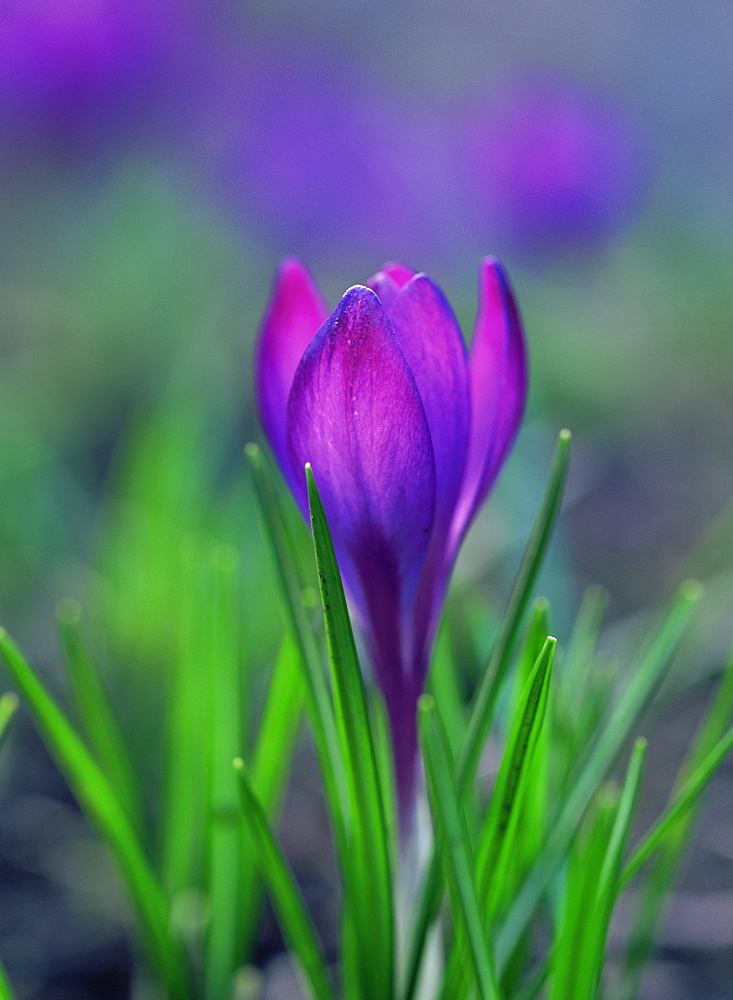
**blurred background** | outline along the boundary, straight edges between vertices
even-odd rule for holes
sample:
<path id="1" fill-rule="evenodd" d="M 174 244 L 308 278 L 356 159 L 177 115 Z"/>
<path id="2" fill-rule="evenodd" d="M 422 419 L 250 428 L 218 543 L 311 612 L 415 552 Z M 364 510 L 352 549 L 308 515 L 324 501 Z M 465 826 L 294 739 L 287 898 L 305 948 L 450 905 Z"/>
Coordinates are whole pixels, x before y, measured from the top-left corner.
<path id="1" fill-rule="evenodd" d="M 469 335 L 475 313 L 478 260 L 490 252 L 506 264 L 524 315 L 531 360 L 531 401 L 515 452 L 458 568 L 457 585 L 499 602 L 539 499 L 557 430 L 566 425 L 574 432 L 574 462 L 565 513 L 544 582 L 562 640 L 588 581 L 609 589 L 613 641 L 620 643 L 688 575 L 704 579 L 707 599 L 675 689 L 685 692 L 657 715 L 648 793 L 652 811 L 704 701 L 707 679 L 721 667 L 731 636 L 733 561 L 733 7 L 727 2 L 520 3 L 230 2 L 171 0 L 3 0 L 0 20 L 0 619 L 57 686 L 61 684 L 53 622 L 55 602 L 72 595 L 105 625 L 94 637 L 130 674 L 109 680 L 135 708 L 140 741 L 159 708 L 148 668 L 167 654 L 167 611 L 176 604 L 170 557 L 185 531 L 210 530 L 243 551 L 255 655 L 270 656 L 279 628 L 242 460 L 243 443 L 259 436 L 252 401 L 251 349 L 277 264 L 285 253 L 302 257 L 334 306 L 342 292 L 394 258 L 427 272 L 442 286 Z M 0 954 L 18 983 L 18 999 L 129 995 L 129 961 L 117 881 L 24 718 L 0 761 Z M 646 998 L 733 998 L 733 774 L 729 764 L 719 782 L 646 987 Z"/>

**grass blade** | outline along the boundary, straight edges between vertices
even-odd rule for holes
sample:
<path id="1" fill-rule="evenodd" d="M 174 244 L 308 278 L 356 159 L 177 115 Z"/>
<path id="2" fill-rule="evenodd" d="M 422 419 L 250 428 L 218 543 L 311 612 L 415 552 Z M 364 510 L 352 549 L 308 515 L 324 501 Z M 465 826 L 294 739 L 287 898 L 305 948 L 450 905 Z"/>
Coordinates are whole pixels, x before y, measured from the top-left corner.
<path id="1" fill-rule="evenodd" d="M 482 896 L 486 895 L 488 914 L 493 910 L 492 902 L 501 890 L 499 858 L 503 855 L 506 860 L 504 845 L 522 795 L 544 719 L 557 639 L 547 637 L 525 686 L 508 739 L 481 834 L 477 854 L 477 878 Z M 490 892 L 489 879 L 492 883 Z"/>
<path id="2" fill-rule="evenodd" d="M 329 981 L 326 961 L 311 920 L 306 910 L 294 876 L 277 843 L 268 823 L 265 813 L 248 777 L 242 759 L 236 759 L 234 765 L 238 778 L 242 815 L 252 843 L 258 866 L 270 893 L 287 946 L 298 959 L 316 1000 L 335 1000 Z"/>
<path id="3" fill-rule="evenodd" d="M 0 629 L 0 649 L 11 677 L 33 714 L 37 727 L 83 808 L 109 846 L 118 864 L 138 914 L 149 953 L 172 997 L 182 1000 L 191 996 L 186 960 L 179 942 L 171 935 L 168 903 L 144 853 L 128 815 L 104 774 L 17 648 L 4 631 Z"/>
<path id="4" fill-rule="evenodd" d="M 543 500 L 515 578 L 501 626 L 472 707 L 468 727 L 458 758 L 458 779 L 462 795 L 472 786 L 478 763 L 493 716 L 502 680 L 507 672 L 517 637 L 559 513 L 568 470 L 571 434 L 564 429 L 559 435 Z M 442 886 L 436 856 L 428 863 L 412 931 L 405 980 L 405 1000 L 412 1000 L 418 980 L 427 933 L 440 905 Z"/>
<path id="5" fill-rule="evenodd" d="M 306 617 L 302 601 L 302 587 L 296 573 L 297 559 L 288 535 L 276 496 L 265 467 L 259 447 L 249 443 L 245 450 L 253 469 L 255 489 L 263 522 L 277 572 L 287 627 L 296 646 L 304 673 L 306 706 L 320 763 L 337 845 L 344 855 L 348 849 L 346 830 L 347 793 L 339 749 L 333 708 L 319 654 L 316 648 L 313 631 Z"/>
<path id="6" fill-rule="evenodd" d="M 5 968 L 0 961 L 0 1000 L 15 1000 L 15 996 L 10 985 Z"/>
<path id="7" fill-rule="evenodd" d="M 448 741 L 436 712 L 434 699 L 428 695 L 421 697 L 419 708 L 419 728 L 427 781 L 429 799 L 439 850 L 443 859 L 451 898 L 453 915 L 467 946 L 479 1000 L 499 1000 L 500 994 L 491 956 L 484 934 L 474 879 L 474 861 L 467 832 L 461 817 Z"/>
<path id="8" fill-rule="evenodd" d="M 283 642 L 270 684 L 250 768 L 250 780 L 269 822 L 273 823 L 279 811 L 280 800 L 289 769 L 303 707 L 303 678 L 297 652 L 291 638 L 287 635 Z M 243 953 L 248 955 L 257 932 L 260 913 L 258 904 L 259 886 L 259 873 L 247 854 L 242 860 L 239 893 L 242 904 L 242 927 L 241 936 Z"/>
<path id="9" fill-rule="evenodd" d="M 658 844 L 658 853 L 651 866 L 641 893 L 624 958 L 617 995 L 624 1000 L 632 1000 L 637 995 L 645 961 L 651 950 L 654 936 L 671 883 L 690 835 L 695 816 L 694 803 L 700 799 L 694 794 L 688 809 L 681 809 L 676 821 L 665 830 Z M 706 781 L 705 773 L 711 763 L 713 771 L 718 753 L 724 747 L 725 733 L 733 713 L 733 656 L 732 652 L 712 706 L 701 724 L 694 744 L 680 770 L 671 798 L 671 809 L 682 801 L 685 784 L 694 793 L 701 776 L 700 793 Z M 625 884 L 634 874 L 634 870 L 643 859 L 641 853 L 665 820 L 664 815 L 638 847 L 629 861 L 622 877 Z"/>
<path id="10" fill-rule="evenodd" d="M 8 730 L 8 725 L 16 710 L 19 704 L 17 696 L 14 692 L 8 692 L 0 696 L 0 746 L 2 745 Z M 4 966 L 0 960 L 0 1000 L 14 1000 L 14 995 L 10 985 Z"/>
<path id="11" fill-rule="evenodd" d="M 349 902 L 351 914 L 359 922 L 360 944 L 367 995 L 387 998 L 392 994 L 394 977 L 394 920 L 390 855 L 390 839 L 364 684 L 356 649 L 341 578 L 326 517 L 310 465 L 305 466 L 315 554 L 324 616 L 341 755 L 343 759 L 351 809 L 350 850 L 341 860 L 347 885 L 355 895 Z"/>
<path id="12" fill-rule="evenodd" d="M 596 743 L 583 763 L 554 824 L 546 844 L 542 863 L 536 866 L 520 891 L 499 935 L 497 954 L 500 969 L 524 933 L 541 898 L 566 852 L 569 844 L 598 785 L 617 757 L 635 723 L 655 692 L 701 596 L 700 584 L 689 582 L 681 587 L 676 601 L 667 617 L 651 639 L 633 671 Z"/>
<path id="13" fill-rule="evenodd" d="M 684 819 L 703 793 L 709 780 L 733 746 L 733 729 L 731 729 L 718 743 L 708 755 L 698 766 L 684 783 L 669 807 L 636 848 L 624 869 L 619 889 L 624 887 L 658 848 L 680 820 Z"/>
<path id="14" fill-rule="evenodd" d="M 283 642 L 270 684 L 250 770 L 251 781 L 267 815 L 272 816 L 276 808 L 285 781 L 298 731 L 298 724 L 302 710 L 303 698 L 303 680 L 294 643 L 288 636 Z"/>
<path id="15" fill-rule="evenodd" d="M 569 852 L 563 896 L 554 933 L 554 943 L 547 1000 L 594 1000 L 595 995 L 582 992 L 580 986 L 584 973 L 582 964 L 585 960 L 583 949 L 590 919 L 595 917 L 594 908 L 597 898 L 597 876 L 602 866 L 618 805 L 619 791 L 613 784 L 607 782 L 598 789 Z"/>
<path id="16" fill-rule="evenodd" d="M 0 747 L 8 734 L 9 724 L 17 709 L 19 703 L 17 695 L 13 692 L 5 692 L 0 698 Z"/>
<path id="17" fill-rule="evenodd" d="M 240 617 L 236 600 L 238 561 L 237 551 L 228 546 L 216 546 L 209 558 L 209 600 L 204 612 L 207 628 L 206 654 L 200 665 L 210 687 L 207 703 L 211 715 L 201 719 L 209 746 L 207 757 L 210 767 L 208 786 L 209 798 L 206 814 L 210 817 L 208 835 L 208 895 L 211 914 L 206 938 L 205 994 L 208 1000 L 218 1000 L 231 994 L 233 973 L 241 960 L 242 914 L 253 901 L 241 897 L 242 869 L 246 859 L 243 850 L 236 781 L 231 769 L 231 761 L 242 752 L 242 665 L 236 624 Z"/>
<path id="18" fill-rule="evenodd" d="M 205 598 L 205 582 L 199 545 L 191 537 L 181 552 L 179 568 L 178 650 L 173 658 L 171 683 L 166 725 L 166 777 L 161 852 L 164 885 L 173 900 L 181 890 L 191 886 L 201 886 L 203 879 L 207 782 L 210 766 L 207 756 L 207 739 L 204 723 L 208 681 L 200 665 L 205 654 L 201 623 L 201 608 Z"/>
<path id="19" fill-rule="evenodd" d="M 67 599 L 59 603 L 56 614 L 63 651 L 70 678 L 79 720 L 96 760 L 123 802 L 135 827 L 141 831 L 143 814 L 140 792 L 123 738 L 120 732 L 81 628 L 82 607 L 75 601 Z"/>
<path id="20" fill-rule="evenodd" d="M 466 734 L 458 759 L 458 777 L 463 795 L 473 781 L 478 763 L 493 716 L 494 705 L 502 682 L 506 674 L 527 607 L 549 543 L 560 508 L 568 469 L 571 434 L 564 429 L 559 435 L 546 492 L 517 573 L 497 638 L 473 704 Z"/>
<path id="21" fill-rule="evenodd" d="M 520 860 L 517 856 L 517 822 L 524 803 L 528 778 L 545 717 L 556 641 L 545 633 L 542 645 L 525 682 L 512 715 L 513 719 L 486 815 L 479 831 L 475 880 L 486 927 L 490 927 L 502 893 L 511 892 L 513 888 L 505 883 L 513 868 Z M 455 951 L 446 970 L 443 996 L 449 998 L 465 994 L 466 974 L 465 963 Z M 525 644 L 534 656 L 537 652 L 536 626 L 546 627 L 547 621 L 546 609 L 540 605 L 535 614 L 535 621 Z"/>
<path id="22" fill-rule="evenodd" d="M 459 674 L 448 632 L 448 623 L 444 617 L 436 639 L 428 679 L 428 691 L 436 700 L 440 706 L 441 714 L 449 740 L 452 753 L 456 751 L 465 731 L 465 713 L 459 685 Z"/>
<path id="23" fill-rule="evenodd" d="M 647 742 L 639 738 L 635 744 L 619 800 L 600 872 L 595 881 L 595 898 L 591 908 L 582 915 L 584 922 L 575 938 L 574 961 L 577 971 L 576 990 L 568 995 L 592 997 L 596 996 L 603 966 L 605 945 L 618 886 L 625 848 L 639 793 Z M 593 920 L 587 921 L 587 913 L 593 913 Z"/>

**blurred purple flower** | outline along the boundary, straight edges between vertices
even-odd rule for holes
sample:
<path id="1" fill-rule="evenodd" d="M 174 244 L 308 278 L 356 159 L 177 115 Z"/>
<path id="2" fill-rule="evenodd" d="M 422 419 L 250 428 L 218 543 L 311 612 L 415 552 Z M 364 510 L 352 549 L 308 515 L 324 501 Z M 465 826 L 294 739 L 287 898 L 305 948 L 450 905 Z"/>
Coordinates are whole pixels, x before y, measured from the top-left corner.
<path id="1" fill-rule="evenodd" d="M 617 109 L 571 82 L 553 78 L 533 78 L 507 88 L 489 108 L 472 107 L 464 123 L 467 187 L 473 204 L 495 233 L 504 233 L 521 249 L 541 252 L 570 246 L 602 244 L 626 223 L 638 205 L 643 171 L 639 151 L 629 124 Z"/>
<path id="2" fill-rule="evenodd" d="M 140 127 L 153 111 L 174 115 L 174 90 L 186 76 L 183 70 L 188 4 L 145 0 L 6 0 L 0 7 L 0 128 L 16 144 L 31 143 L 53 153 L 84 150 L 99 139 Z"/>
<path id="3" fill-rule="evenodd" d="M 355 245 L 376 249 L 388 244 L 404 254 L 419 246 L 441 244 L 443 169 L 435 150 L 443 147 L 442 123 L 421 104 L 412 108 L 402 92 L 381 86 L 355 52 L 335 53 L 305 40 L 281 38 L 259 47 L 252 40 L 231 52 L 231 69 L 222 75 L 219 96 L 207 110 L 209 142 L 204 144 L 204 170 L 220 189 L 227 204 L 243 215 L 246 223 L 267 234 L 276 246 L 295 246 L 312 253 L 324 245 L 343 253 Z"/>
<path id="4" fill-rule="evenodd" d="M 452 310 L 439 287 L 427 277 L 398 264 L 387 264 L 367 285 L 349 288 L 330 317 L 310 274 L 293 258 L 281 266 L 259 338 L 255 363 L 258 406 L 265 433 L 293 493 L 307 517 L 304 463 L 311 462 L 331 528 L 339 563 L 362 628 L 376 676 L 387 705 L 395 754 L 397 787 L 403 820 L 412 812 L 417 748 L 416 703 L 424 685 L 431 649 L 448 582 L 462 539 L 489 491 L 516 435 L 526 399 L 526 359 L 520 318 L 502 267 L 492 259 L 483 260 L 480 271 L 480 305 L 469 356 Z"/>

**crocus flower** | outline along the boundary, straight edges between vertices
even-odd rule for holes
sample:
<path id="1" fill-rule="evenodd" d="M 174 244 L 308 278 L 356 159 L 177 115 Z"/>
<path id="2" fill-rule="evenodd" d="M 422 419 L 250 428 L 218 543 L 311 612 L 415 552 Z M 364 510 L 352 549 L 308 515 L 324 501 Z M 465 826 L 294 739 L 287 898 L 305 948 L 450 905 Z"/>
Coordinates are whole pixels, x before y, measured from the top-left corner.
<path id="1" fill-rule="evenodd" d="M 549 76 L 530 75 L 499 91 L 491 101 L 475 102 L 465 116 L 464 138 L 455 142 L 463 151 L 466 193 L 477 217 L 526 252 L 541 254 L 561 248 L 601 246 L 621 230 L 639 206 L 644 167 L 631 123 L 611 101 L 592 93 L 575 81 Z"/>
<path id="2" fill-rule="evenodd" d="M 276 458 L 302 510 L 308 516 L 304 464 L 310 461 L 329 521 L 339 564 L 366 642 L 375 675 L 386 702 L 393 741 L 397 788 L 402 818 L 409 816 L 414 798 L 417 754 L 416 702 L 424 686 L 431 649 L 451 570 L 464 535 L 492 486 L 516 434 L 526 397 L 526 360 L 520 318 L 504 272 L 495 260 L 486 258 L 480 268 L 480 305 L 469 355 L 453 312 L 439 287 L 430 278 L 399 264 L 388 264 L 365 285 L 350 288 L 330 315 L 309 273 L 298 260 L 288 259 L 281 266 L 260 334 L 256 355 L 256 388 L 261 421 Z"/>

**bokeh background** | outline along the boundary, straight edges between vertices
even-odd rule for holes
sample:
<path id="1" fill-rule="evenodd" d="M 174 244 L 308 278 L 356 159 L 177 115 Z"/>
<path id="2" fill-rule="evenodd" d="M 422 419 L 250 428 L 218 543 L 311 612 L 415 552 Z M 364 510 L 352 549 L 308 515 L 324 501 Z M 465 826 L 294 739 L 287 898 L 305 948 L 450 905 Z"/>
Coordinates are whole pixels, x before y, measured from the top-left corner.
<path id="1" fill-rule="evenodd" d="M 52 619 L 56 601 L 70 594 L 103 621 L 121 708 L 133 706 L 139 742 L 157 717 L 154 664 L 166 656 L 168 612 L 176 604 L 169 559 L 183 533 L 206 526 L 246 554 L 254 647 L 266 656 L 280 627 L 243 470 L 242 446 L 258 434 L 252 401 L 251 349 L 277 263 L 285 253 L 304 258 L 331 301 L 392 258 L 426 271 L 443 286 L 467 332 L 475 312 L 478 259 L 489 252 L 506 263 L 523 311 L 530 351 L 532 387 L 528 417 L 500 486 L 459 565 L 457 584 L 498 602 L 539 498 L 555 435 L 563 425 L 574 431 L 574 463 L 566 509 L 544 582 L 562 640 L 585 584 L 598 581 L 610 590 L 611 643 L 622 645 L 686 575 L 703 578 L 707 600 L 666 706 L 655 717 L 648 796 L 653 815 L 732 636 L 733 546 L 733 8 L 727 0 L 606 3 L 352 2 L 270 3 L 164 0 L 3 0 L 0 23 L 0 617 L 54 684 L 61 685 Z M 20 720 L 0 763 L 0 954 L 18 981 L 18 999 L 129 995 L 129 960 L 118 883 L 25 719 Z M 733 782 L 729 765 L 717 785 L 645 990 L 645 998 L 733 998 Z"/>

